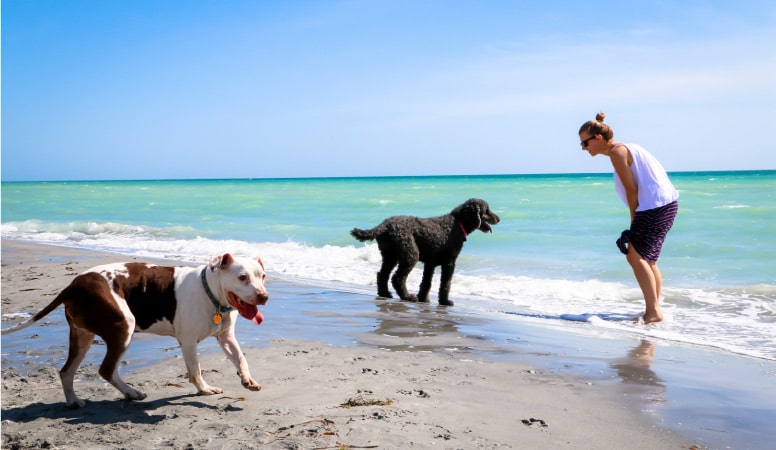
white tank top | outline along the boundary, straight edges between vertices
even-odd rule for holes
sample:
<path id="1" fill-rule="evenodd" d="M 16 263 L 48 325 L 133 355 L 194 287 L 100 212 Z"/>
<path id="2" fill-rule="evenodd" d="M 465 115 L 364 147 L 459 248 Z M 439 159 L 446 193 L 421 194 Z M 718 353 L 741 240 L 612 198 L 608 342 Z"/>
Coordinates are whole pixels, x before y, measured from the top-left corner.
<path id="1" fill-rule="evenodd" d="M 629 151 L 633 161 L 630 168 L 638 190 L 638 205 L 636 211 L 644 211 L 664 206 L 675 201 L 679 198 L 679 194 L 671 183 L 665 170 L 656 158 L 639 145 L 629 143 L 624 145 Z M 615 171 L 614 176 L 616 190 L 623 202 L 628 205 L 625 189 L 620 178 Z"/>

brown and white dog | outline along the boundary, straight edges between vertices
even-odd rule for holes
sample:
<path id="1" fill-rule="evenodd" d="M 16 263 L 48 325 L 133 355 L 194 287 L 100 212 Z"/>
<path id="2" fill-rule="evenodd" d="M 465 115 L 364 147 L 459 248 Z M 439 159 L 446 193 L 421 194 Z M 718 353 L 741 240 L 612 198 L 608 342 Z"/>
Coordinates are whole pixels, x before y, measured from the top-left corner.
<path id="1" fill-rule="evenodd" d="M 98 373 L 131 400 L 143 400 L 146 395 L 124 383 L 119 374 L 119 364 L 129 345 L 135 331 L 175 337 L 179 342 L 190 380 L 196 387 L 200 395 L 222 394 L 222 389 L 208 385 L 202 377 L 197 354 L 197 343 L 209 336 L 215 336 L 226 355 L 236 367 L 243 387 L 256 392 L 262 387 L 250 376 L 248 364 L 235 337 L 234 331 L 237 313 L 257 324 L 262 323 L 263 317 L 256 307 L 267 303 L 269 297 L 264 285 L 266 274 L 261 259 L 236 258 L 228 253 L 212 259 L 208 265 L 197 267 L 167 267 L 132 262 L 97 266 L 79 275 L 48 305 L 29 319 L 8 329 L 2 330 L 2 334 L 19 330 L 37 322 L 61 304 L 65 304 L 65 313 L 70 329 L 70 344 L 68 358 L 60 373 L 67 406 L 72 408 L 83 407 L 86 403 L 75 395 L 73 385 L 74 377 L 96 335 L 102 338 L 107 348 L 105 356 Z"/>

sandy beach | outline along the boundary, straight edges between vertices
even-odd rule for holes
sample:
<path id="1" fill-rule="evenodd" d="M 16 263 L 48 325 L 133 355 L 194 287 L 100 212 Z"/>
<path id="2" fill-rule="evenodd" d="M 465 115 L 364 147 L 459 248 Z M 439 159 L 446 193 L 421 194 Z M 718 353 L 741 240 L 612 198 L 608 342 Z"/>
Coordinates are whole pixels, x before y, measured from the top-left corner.
<path id="1" fill-rule="evenodd" d="M 85 409 L 66 409 L 58 374 L 67 353 L 67 331 L 61 308 L 33 327 L 2 337 L 2 447 L 10 449 L 39 448 L 124 448 L 128 449 L 173 448 L 351 449 L 362 448 L 518 448 L 657 449 L 706 448 L 706 443 L 673 428 L 659 426 L 660 419 L 644 413 L 645 408 L 632 404 L 635 396 L 666 395 L 661 383 L 647 382 L 648 394 L 623 391 L 622 386 L 584 375 L 584 368 L 568 374 L 532 363 L 520 350 L 510 351 L 495 339 L 483 339 L 475 330 L 489 326 L 486 318 L 459 316 L 455 309 L 407 304 L 347 292 L 269 280 L 270 302 L 264 309 L 265 322 L 258 327 L 246 321 L 238 322 L 238 336 L 254 377 L 264 387 L 258 392 L 246 391 L 213 340 L 199 344 L 204 375 L 210 384 L 224 388 L 223 395 L 199 396 L 185 377 L 185 368 L 174 338 L 137 334 L 122 368 L 123 379 L 149 396 L 143 401 L 126 401 L 96 373 L 103 349 L 95 344 L 76 378 L 76 390 L 87 402 Z M 33 312 L 48 303 L 81 270 L 102 263 L 145 259 L 76 249 L 2 240 L 2 309 L 4 329 L 14 320 L 14 313 Z M 629 358 L 611 364 L 626 377 L 654 376 L 649 367 L 637 363 L 654 350 L 648 345 L 635 345 Z M 530 330 L 521 338 L 530 341 Z M 554 364 L 569 364 L 562 358 Z"/>

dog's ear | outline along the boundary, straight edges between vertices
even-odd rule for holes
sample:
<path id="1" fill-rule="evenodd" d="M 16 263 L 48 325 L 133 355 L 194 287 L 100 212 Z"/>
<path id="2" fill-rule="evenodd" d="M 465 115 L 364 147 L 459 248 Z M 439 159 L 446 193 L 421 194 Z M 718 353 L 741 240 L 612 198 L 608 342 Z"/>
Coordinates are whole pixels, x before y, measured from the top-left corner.
<path id="1" fill-rule="evenodd" d="M 480 227 L 481 223 L 481 203 L 476 199 L 472 198 L 455 208 L 451 213 L 455 217 L 466 224 L 467 229 L 472 226 L 472 229 L 476 229 Z"/>
<path id="2" fill-rule="evenodd" d="M 477 229 L 481 226 L 482 220 L 482 209 L 481 211 L 482 206 L 480 202 L 473 202 L 473 213 L 476 218 L 477 225 L 476 223 L 475 229 Z"/>
<path id="3" fill-rule="evenodd" d="M 259 257 L 256 258 L 258 262 L 262 268 L 264 271 L 265 269 L 265 267 L 261 258 Z"/>
<path id="4" fill-rule="evenodd" d="M 466 210 L 467 213 L 472 216 L 472 219 L 476 224 L 473 229 L 477 229 L 480 227 L 482 220 L 482 203 L 478 199 L 472 198 L 467 201 L 466 204 L 468 206 Z"/>
<path id="5" fill-rule="evenodd" d="M 209 267 L 211 271 L 215 271 L 216 269 L 225 268 L 229 266 L 234 260 L 231 254 L 227 253 L 222 256 L 217 256 L 212 258 L 209 263 Z"/>

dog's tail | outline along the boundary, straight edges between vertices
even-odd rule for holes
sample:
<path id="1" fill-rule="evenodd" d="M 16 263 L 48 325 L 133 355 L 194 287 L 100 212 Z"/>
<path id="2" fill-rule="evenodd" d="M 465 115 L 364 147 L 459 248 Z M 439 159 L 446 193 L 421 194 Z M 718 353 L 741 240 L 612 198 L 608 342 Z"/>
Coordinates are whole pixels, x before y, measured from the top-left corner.
<path id="1" fill-rule="evenodd" d="M 15 332 L 25 328 L 35 323 L 47 315 L 64 302 L 65 298 L 65 291 L 63 291 L 49 304 L 34 315 L 26 320 L 11 327 L 1 330 L 0 334 L 5 334 Z"/>
<path id="2" fill-rule="evenodd" d="M 355 228 L 351 231 L 351 235 L 361 242 L 373 240 L 380 234 L 382 230 L 381 230 L 379 226 L 370 230 L 366 230 Z"/>

